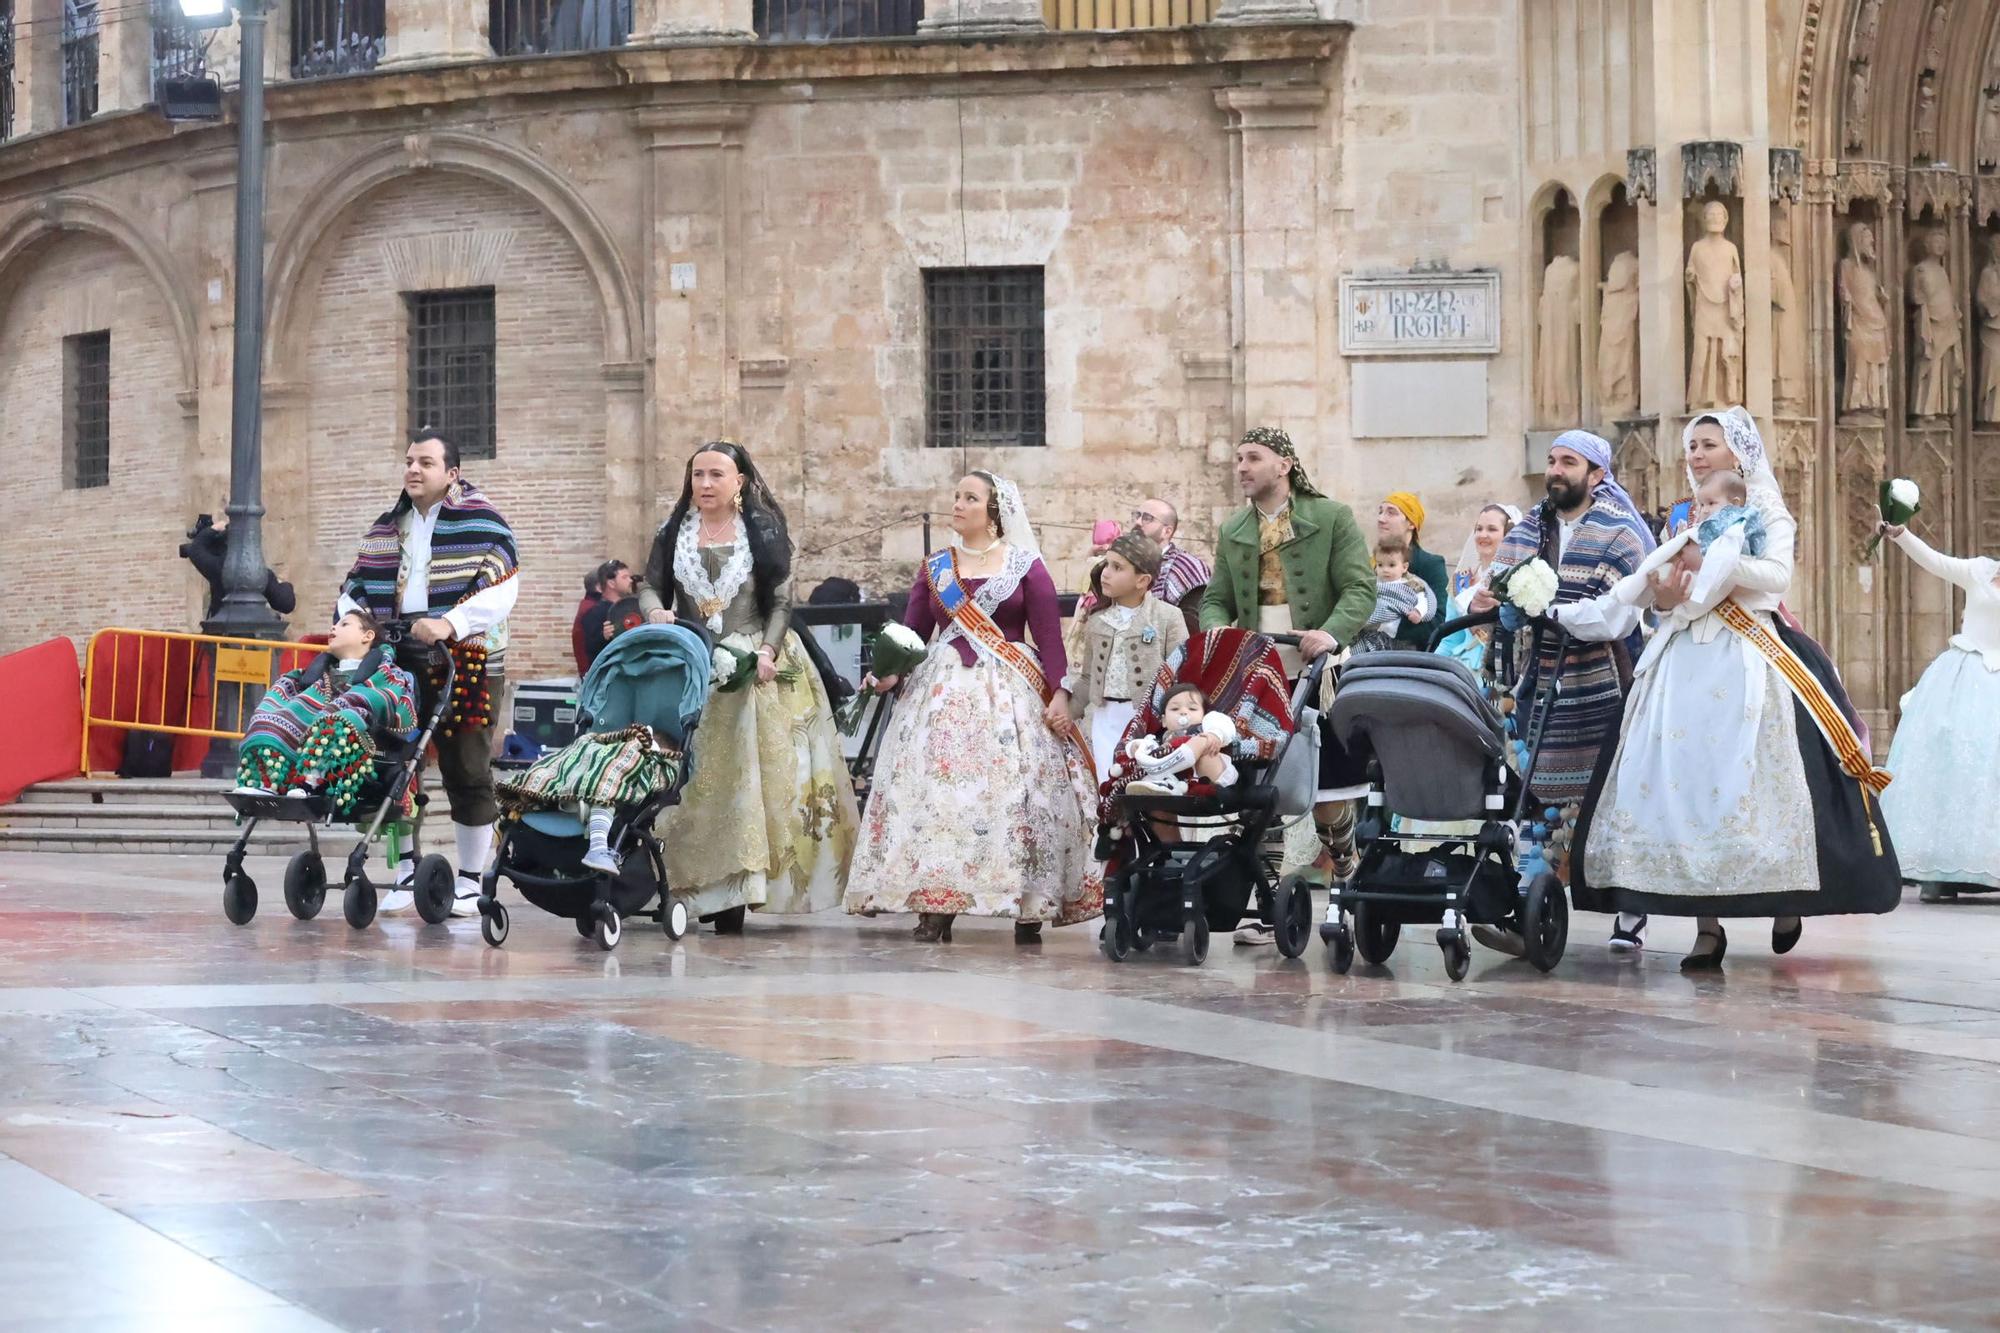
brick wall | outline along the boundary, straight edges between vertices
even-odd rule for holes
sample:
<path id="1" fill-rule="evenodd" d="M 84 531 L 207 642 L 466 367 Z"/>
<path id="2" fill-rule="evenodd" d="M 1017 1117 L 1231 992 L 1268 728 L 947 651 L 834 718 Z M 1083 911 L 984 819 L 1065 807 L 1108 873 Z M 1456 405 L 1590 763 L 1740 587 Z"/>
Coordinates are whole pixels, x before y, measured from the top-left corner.
<path id="1" fill-rule="evenodd" d="M 174 553 L 193 514 L 183 481 L 193 430 L 176 397 L 185 384 L 167 302 L 141 267 L 115 244 L 94 235 L 68 233 L 53 239 L 13 270 L 16 282 L 0 296 L 0 447 L 5 480 L 0 499 L 0 652 L 10 652 L 62 633 L 82 642 L 93 629 L 111 625 L 192 629 L 200 612 L 199 581 Z M 63 338 L 106 328 L 110 333 L 110 485 L 84 490 L 65 489 L 63 469 Z"/>
<path id="2" fill-rule="evenodd" d="M 510 670 L 518 680 L 570 670 L 568 629 L 584 570 L 605 558 L 603 328 L 599 302 L 576 248 L 535 204 L 501 187 L 458 175 L 429 173 L 393 183 L 365 199 L 349 216 L 319 280 L 311 314 L 308 403 L 299 415 L 305 435 L 274 445 L 273 522 L 301 526 L 301 625 L 330 607 L 363 530 L 398 495 L 406 420 L 406 288 L 492 285 L 498 324 L 498 458 L 467 461 L 465 475 L 488 493 L 514 526 L 523 568 L 521 599 L 512 623 Z"/>

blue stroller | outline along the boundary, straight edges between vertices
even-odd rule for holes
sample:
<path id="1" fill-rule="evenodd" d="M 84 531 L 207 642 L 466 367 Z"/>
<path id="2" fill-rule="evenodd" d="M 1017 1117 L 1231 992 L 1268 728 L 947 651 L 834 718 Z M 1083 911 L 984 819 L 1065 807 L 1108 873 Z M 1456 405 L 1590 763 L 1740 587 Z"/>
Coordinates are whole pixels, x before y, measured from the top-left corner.
<path id="1" fill-rule="evenodd" d="M 478 902 L 484 940 L 494 948 L 509 936 L 509 910 L 497 898 L 499 880 L 511 880 L 527 901 L 546 912 L 573 920 L 580 936 L 594 937 L 601 949 L 613 949 L 621 938 L 623 918 L 642 914 L 660 923 L 669 939 L 681 939 L 689 925 L 687 905 L 668 894 L 663 850 L 651 827 L 661 811 L 677 803 L 693 768 L 693 737 L 710 690 L 712 649 L 702 634 L 679 624 L 646 625 L 623 631 L 603 649 L 578 688 L 579 732 L 606 736 L 640 724 L 651 727 L 664 746 L 679 751 L 681 761 L 673 781 L 640 803 L 616 808 L 608 843 L 621 868 L 614 874 L 592 870 L 582 863 L 589 846 L 588 829 L 573 812 L 552 810 L 510 811 L 504 815 L 498 844 Z"/>

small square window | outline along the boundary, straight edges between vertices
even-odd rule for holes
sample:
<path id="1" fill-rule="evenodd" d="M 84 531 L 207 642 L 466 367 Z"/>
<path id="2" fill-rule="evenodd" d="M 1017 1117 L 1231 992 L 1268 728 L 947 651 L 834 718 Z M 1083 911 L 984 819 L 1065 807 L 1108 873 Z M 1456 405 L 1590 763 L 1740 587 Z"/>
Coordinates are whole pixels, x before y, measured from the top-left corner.
<path id="1" fill-rule="evenodd" d="M 497 376 L 495 293 L 491 287 L 406 293 L 409 319 L 408 382 L 408 430 L 435 429 L 456 445 L 463 459 L 496 458 Z"/>
<path id="2" fill-rule="evenodd" d="M 926 269 L 927 445 L 944 449 L 1045 444 L 1044 271 L 1040 267 Z"/>

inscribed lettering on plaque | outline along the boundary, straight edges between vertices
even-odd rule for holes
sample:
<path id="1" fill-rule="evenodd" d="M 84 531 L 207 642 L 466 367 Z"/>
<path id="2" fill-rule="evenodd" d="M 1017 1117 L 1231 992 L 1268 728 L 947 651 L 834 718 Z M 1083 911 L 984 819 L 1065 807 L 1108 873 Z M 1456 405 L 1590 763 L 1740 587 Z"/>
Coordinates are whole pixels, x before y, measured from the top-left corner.
<path id="1" fill-rule="evenodd" d="M 1488 271 L 1445 274 L 1409 273 L 1365 277 L 1349 275 L 1340 278 L 1341 352 L 1348 356 L 1436 356 L 1442 354 L 1492 355 L 1499 351 L 1499 275 Z"/>

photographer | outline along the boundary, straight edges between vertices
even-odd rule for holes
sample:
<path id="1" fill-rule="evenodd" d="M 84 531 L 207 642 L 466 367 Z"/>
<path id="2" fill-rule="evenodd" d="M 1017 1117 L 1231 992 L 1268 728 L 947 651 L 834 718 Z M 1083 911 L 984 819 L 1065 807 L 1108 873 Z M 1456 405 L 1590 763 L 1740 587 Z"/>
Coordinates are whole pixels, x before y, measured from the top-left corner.
<path id="1" fill-rule="evenodd" d="M 200 514 L 186 535 L 188 540 L 179 547 L 179 557 L 190 561 L 208 584 L 209 596 L 204 620 L 215 618 L 225 594 L 224 569 L 226 554 L 226 521 L 218 525 L 211 514 Z M 264 572 L 263 598 L 278 615 L 289 616 L 296 608 L 296 597 L 292 585 L 282 581 L 267 567 Z"/>

